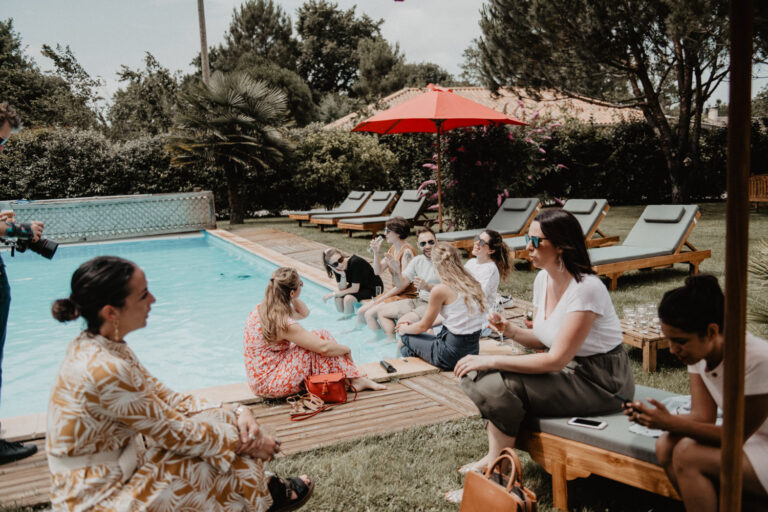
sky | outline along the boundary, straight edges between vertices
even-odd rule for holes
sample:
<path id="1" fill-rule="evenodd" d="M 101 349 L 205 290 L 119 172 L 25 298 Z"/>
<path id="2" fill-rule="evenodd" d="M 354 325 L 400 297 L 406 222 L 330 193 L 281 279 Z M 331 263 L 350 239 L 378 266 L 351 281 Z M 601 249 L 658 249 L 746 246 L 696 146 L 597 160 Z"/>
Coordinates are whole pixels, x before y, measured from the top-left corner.
<path id="1" fill-rule="evenodd" d="M 101 77 L 106 83 L 100 94 L 109 99 L 120 85 L 115 75 L 123 64 L 133 69 L 144 68 L 144 53 L 151 52 L 163 66 L 171 70 L 192 71 L 190 63 L 200 50 L 196 0 L 0 0 L 0 19 L 13 18 L 16 31 L 20 33 L 27 54 L 33 58 L 43 70 L 51 70 L 50 60 L 40 54 L 41 45 L 69 45 L 77 59 L 89 74 Z M 383 18 L 382 33 L 391 44 L 398 43 L 408 63 L 429 62 L 438 64 L 456 77 L 461 73 L 462 53 L 481 32 L 478 24 L 482 2 L 478 0 L 334 0 L 344 10 L 355 7 L 358 14 L 364 13 L 376 20 Z M 209 46 L 215 46 L 222 42 L 235 9 L 243 0 L 204 0 L 208 42 Z M 295 22 L 297 9 L 305 0 L 276 0 Z M 726 81 L 710 99 L 712 105 L 717 98 L 727 103 L 728 90 Z M 767 77 L 753 81 L 753 96 L 768 84 Z M 768 76 L 768 69 L 759 74 Z"/>

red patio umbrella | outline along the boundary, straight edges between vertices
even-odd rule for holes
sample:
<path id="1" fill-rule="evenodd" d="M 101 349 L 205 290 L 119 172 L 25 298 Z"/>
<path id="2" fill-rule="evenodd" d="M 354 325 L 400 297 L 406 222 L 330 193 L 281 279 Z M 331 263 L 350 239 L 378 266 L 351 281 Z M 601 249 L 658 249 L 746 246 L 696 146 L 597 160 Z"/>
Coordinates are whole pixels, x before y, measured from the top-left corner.
<path id="1" fill-rule="evenodd" d="M 353 128 L 352 131 L 364 131 L 384 134 L 425 132 L 437 134 L 438 156 L 438 174 L 437 178 L 438 192 L 438 212 L 439 228 L 442 232 L 441 156 L 441 134 L 446 131 L 461 127 L 500 124 L 524 125 L 525 123 L 454 93 L 450 90 L 430 83 L 425 93 L 377 114 Z"/>

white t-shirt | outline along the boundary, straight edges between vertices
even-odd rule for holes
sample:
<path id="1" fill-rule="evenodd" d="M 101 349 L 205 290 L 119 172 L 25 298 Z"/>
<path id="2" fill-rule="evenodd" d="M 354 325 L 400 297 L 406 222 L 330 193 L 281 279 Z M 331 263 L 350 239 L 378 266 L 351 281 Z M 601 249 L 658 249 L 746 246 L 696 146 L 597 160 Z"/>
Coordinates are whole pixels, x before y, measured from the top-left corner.
<path id="1" fill-rule="evenodd" d="M 745 396 L 768 394 L 768 342 L 749 333 L 745 335 L 745 351 L 746 355 L 745 370 Z M 744 451 L 755 471 L 764 489 L 768 492 L 768 420 L 766 420 L 744 444 Z M 723 360 L 714 370 L 706 371 L 706 360 L 702 360 L 697 363 L 688 367 L 689 373 L 700 375 L 708 391 L 719 408 L 723 409 L 723 392 L 724 364 Z"/>
<path id="2" fill-rule="evenodd" d="M 403 273 L 404 277 L 412 283 L 417 276 L 429 284 L 433 285 L 440 284 L 440 279 L 432 261 L 422 254 L 412 259 L 406 267 Z M 419 290 L 419 297 L 423 300 L 427 302 L 429 301 L 430 292 L 424 289 Z"/>
<path id="3" fill-rule="evenodd" d="M 485 312 L 480 309 L 478 305 L 473 305 L 473 312 L 471 313 L 464 300 L 463 294 L 457 294 L 457 299 L 452 303 L 443 305 L 440 313 L 443 318 L 443 327 L 447 328 L 452 334 L 461 335 L 471 334 L 482 329 L 485 318 Z"/>
<path id="4" fill-rule="evenodd" d="M 576 355 L 582 357 L 608 352 L 622 343 L 623 337 L 620 322 L 613 305 L 608 290 L 597 276 L 589 274 L 583 276 L 580 283 L 573 279 L 548 318 L 544 318 L 548 276 L 547 271 L 541 270 L 535 278 L 533 290 L 533 305 L 537 309 L 533 324 L 534 334 L 544 345 L 551 348 L 554 343 L 568 313 L 576 311 L 590 311 L 598 314 L 586 338 Z"/>
<path id="5" fill-rule="evenodd" d="M 487 304 L 489 307 L 494 303 L 500 281 L 500 275 L 495 262 L 491 261 L 481 264 L 478 263 L 477 258 L 470 258 L 465 265 L 465 269 L 480 283 L 486 298 Z"/>

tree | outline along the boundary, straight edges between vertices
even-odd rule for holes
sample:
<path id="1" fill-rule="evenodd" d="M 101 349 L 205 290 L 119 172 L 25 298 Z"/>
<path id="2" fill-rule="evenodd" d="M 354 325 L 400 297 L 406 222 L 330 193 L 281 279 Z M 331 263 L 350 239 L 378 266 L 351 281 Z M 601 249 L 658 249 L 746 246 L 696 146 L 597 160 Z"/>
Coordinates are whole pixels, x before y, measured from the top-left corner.
<path id="1" fill-rule="evenodd" d="M 471 41 L 469 46 L 463 51 L 462 55 L 464 59 L 460 67 L 462 67 L 461 80 L 471 85 L 477 86 L 484 82 L 481 65 L 482 59 L 482 54 L 479 46 L 480 40 L 476 38 Z"/>
<path id="2" fill-rule="evenodd" d="M 405 81 L 403 76 L 400 72 L 405 61 L 399 51 L 399 44 L 393 47 L 382 38 L 376 39 L 361 39 L 358 44 L 358 61 L 359 77 L 352 87 L 353 94 L 369 102 L 402 88 Z"/>
<path id="3" fill-rule="evenodd" d="M 19 113 L 27 127 L 53 125 L 91 128 L 97 124 L 96 114 L 89 108 L 88 99 L 77 95 L 73 91 L 82 91 L 77 83 L 69 84 L 64 78 L 88 77 L 69 49 L 63 50 L 59 47 L 60 55 L 50 49 L 50 54 L 61 60 L 53 62 L 57 67 L 57 74 L 44 74 L 38 68 L 34 60 L 24 55 L 21 37 L 13 28 L 13 19 L 0 20 L 0 89 L 3 95 L 3 100 L 13 105 Z"/>
<path id="4" fill-rule="evenodd" d="M 173 124 L 175 105 L 180 89 L 180 73 L 174 74 L 160 64 L 151 53 L 145 52 L 145 69 L 133 70 L 123 65 L 117 74 L 120 82 L 126 83 L 125 87 L 117 90 L 113 95 L 113 102 L 108 114 L 111 135 L 118 139 L 128 139 L 143 135 L 156 135 L 169 132 Z"/>
<path id="5" fill-rule="evenodd" d="M 291 20 L 281 7 L 270 0 L 247 0 L 239 8 L 234 10 L 232 20 L 225 36 L 225 44 L 221 45 L 216 53 L 215 69 L 231 71 L 237 68 L 241 58 L 248 54 L 259 57 L 293 71 L 297 70 L 297 60 L 299 55 L 298 42 L 293 36 Z"/>
<path id="6" fill-rule="evenodd" d="M 282 123 L 287 112 L 285 94 L 261 81 L 256 81 L 244 73 L 224 74 L 216 71 L 211 78 L 210 85 L 198 84 L 192 92 L 181 94 L 180 109 L 176 119 L 176 134 L 170 137 L 167 148 L 172 155 L 171 165 L 181 167 L 203 163 L 222 173 L 226 180 L 231 224 L 240 224 L 244 222 L 245 212 L 243 190 L 249 180 L 259 180 L 263 174 L 279 165 L 292 147 L 282 136 L 276 127 Z"/>
<path id="7" fill-rule="evenodd" d="M 358 45 L 361 39 L 375 39 L 381 36 L 380 30 L 383 20 L 374 21 L 364 14 L 360 17 L 356 16 L 354 7 L 346 11 L 340 10 L 337 4 L 322 0 L 308 0 L 297 11 L 298 15 L 296 30 L 301 39 L 299 62 L 299 73 L 307 82 L 317 96 L 321 96 L 329 92 L 349 92 L 357 76 L 358 66 Z"/>
<path id="8" fill-rule="evenodd" d="M 480 43 L 482 75 L 485 83 L 494 90 L 505 84 L 525 88 L 533 95 L 543 89 L 550 89 L 569 96 L 611 106 L 639 108 L 656 135 L 666 160 L 670 198 L 679 201 L 685 198 L 686 178 L 698 165 L 702 115 L 706 102 L 728 73 L 728 44 L 727 2 L 723 0 L 626 0 L 622 2 L 596 2 L 588 0 L 491 0 L 482 10 L 480 23 L 483 34 Z M 670 109 L 677 109 L 676 120 L 668 119 Z"/>
<path id="9" fill-rule="evenodd" d="M 448 71 L 436 64 L 427 62 L 421 63 L 408 63 L 403 65 L 400 72 L 404 81 L 403 87 L 415 87 L 424 88 L 430 83 L 442 85 L 450 85 L 454 80 L 452 76 Z"/>
<path id="10" fill-rule="evenodd" d="M 53 61 L 56 76 L 60 77 L 68 86 L 70 94 L 59 94 L 58 101 L 53 101 L 63 109 L 69 110 L 71 119 L 79 119 L 75 122 L 75 126 L 86 127 L 95 125 L 96 117 L 103 126 L 102 107 L 100 103 L 102 99 L 97 90 L 104 85 L 104 81 L 98 77 L 94 78 L 89 75 L 77 60 L 69 46 L 63 47 L 57 44 L 55 49 L 44 43 L 40 53 Z"/>
<path id="11" fill-rule="evenodd" d="M 768 86 L 766 86 L 753 98 L 752 103 L 752 117 L 768 117 Z"/>

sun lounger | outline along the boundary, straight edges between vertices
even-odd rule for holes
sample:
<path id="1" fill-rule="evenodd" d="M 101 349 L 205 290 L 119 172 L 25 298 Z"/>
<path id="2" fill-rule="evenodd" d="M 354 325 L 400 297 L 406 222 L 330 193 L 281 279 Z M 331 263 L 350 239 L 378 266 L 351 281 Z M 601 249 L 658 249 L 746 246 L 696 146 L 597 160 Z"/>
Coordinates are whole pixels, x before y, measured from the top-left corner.
<path id="1" fill-rule="evenodd" d="M 326 214 L 342 214 L 353 213 L 359 211 L 372 194 L 370 191 L 351 191 L 339 206 L 331 210 L 322 208 L 300 211 L 288 211 L 289 220 L 297 220 L 300 227 L 303 221 L 309 221 L 313 215 Z"/>
<path id="2" fill-rule="evenodd" d="M 373 237 L 377 236 L 378 231 L 383 230 L 385 225 L 386 221 L 393 217 L 402 217 L 413 224 L 422 212 L 426 201 L 426 196 L 421 196 L 417 190 L 405 190 L 394 207 L 390 215 L 357 218 L 340 220 L 337 225 L 337 228 L 346 230 L 349 236 L 352 237 L 352 231 L 370 231 Z"/>
<path id="3" fill-rule="evenodd" d="M 379 216 L 386 214 L 393 205 L 396 195 L 396 191 L 377 191 L 372 194 L 370 198 L 360 210 L 353 213 L 334 213 L 315 215 L 311 217 L 310 222 L 317 225 L 322 231 L 325 226 L 332 225 L 336 225 L 339 221 L 349 219 Z"/>
<path id="4" fill-rule="evenodd" d="M 598 228 L 598 226 L 610 208 L 608 202 L 604 199 L 570 199 L 564 204 L 563 209 L 573 214 L 579 222 L 585 237 L 587 247 L 600 247 L 612 245 L 619 242 L 619 236 L 606 237 Z M 524 236 L 505 238 L 505 242 L 514 253 L 514 257 L 520 259 L 525 259 L 530 261 Z"/>
<path id="5" fill-rule="evenodd" d="M 594 474 L 674 499 L 680 499 L 663 470 L 658 464 L 655 452 L 655 438 L 634 433 L 628 430 L 631 423 L 622 413 L 592 417 L 608 425 L 601 430 L 568 425 L 569 418 L 527 418 L 516 440 L 516 448 L 527 451 L 533 460 L 540 464 L 552 477 L 553 507 L 568 511 L 567 494 L 567 481 L 577 478 L 585 478 Z M 634 400 L 644 400 L 649 397 L 660 401 L 673 395 L 665 391 L 637 385 Z"/>
<path id="6" fill-rule="evenodd" d="M 450 232 L 438 233 L 436 238 L 440 241 L 448 242 L 460 249 L 471 250 L 475 236 L 481 233 L 486 229 L 491 229 L 497 231 L 505 238 L 523 235 L 541 207 L 540 201 L 536 198 L 507 198 L 485 228 Z"/>
<path id="7" fill-rule="evenodd" d="M 607 276 L 610 280 L 610 290 L 616 290 L 618 277 L 626 271 L 633 270 L 669 267 L 676 263 L 689 263 L 691 274 L 696 274 L 700 263 L 711 256 L 711 250 L 698 250 L 687 240 L 700 215 L 697 205 L 649 205 L 645 210 L 621 245 L 588 249 L 593 268 L 597 274 Z M 689 250 L 683 251 L 685 245 Z"/>

